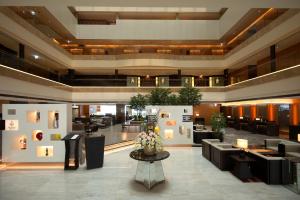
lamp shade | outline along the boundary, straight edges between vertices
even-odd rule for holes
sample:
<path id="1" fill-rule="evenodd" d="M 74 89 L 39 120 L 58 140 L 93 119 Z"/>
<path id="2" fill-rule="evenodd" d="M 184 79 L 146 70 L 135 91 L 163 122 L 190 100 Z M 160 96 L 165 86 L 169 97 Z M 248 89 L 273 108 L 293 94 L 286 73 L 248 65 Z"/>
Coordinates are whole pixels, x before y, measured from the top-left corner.
<path id="1" fill-rule="evenodd" d="M 237 139 L 237 147 L 247 149 L 248 147 L 248 140 L 244 139 Z"/>
<path id="2" fill-rule="evenodd" d="M 298 142 L 300 142 L 300 132 L 298 135 Z"/>

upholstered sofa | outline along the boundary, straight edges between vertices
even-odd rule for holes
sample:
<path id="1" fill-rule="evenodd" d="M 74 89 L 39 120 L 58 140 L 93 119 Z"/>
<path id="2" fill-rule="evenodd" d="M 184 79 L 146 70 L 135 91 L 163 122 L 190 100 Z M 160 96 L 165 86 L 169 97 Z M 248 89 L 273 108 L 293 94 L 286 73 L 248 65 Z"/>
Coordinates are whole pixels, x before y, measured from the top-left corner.
<path id="1" fill-rule="evenodd" d="M 211 160 L 211 144 L 214 143 L 220 143 L 220 140 L 218 139 L 203 139 L 202 142 L 202 156 L 209 160 L 210 162 Z"/>
<path id="2" fill-rule="evenodd" d="M 268 184 L 286 184 L 287 177 L 288 161 L 281 157 L 280 154 L 276 155 L 272 154 L 272 155 L 267 152 L 258 152 L 250 150 L 248 154 L 248 155 L 256 160 L 256 161 L 252 166 L 252 173 L 263 181 Z"/>
<path id="3" fill-rule="evenodd" d="M 234 148 L 233 149 L 232 144 L 224 143 L 213 143 L 211 146 L 211 162 L 220 169 L 223 170 L 231 170 L 233 167 L 233 162 L 231 157 L 229 156 L 234 155 L 239 155 L 242 151 L 238 148 Z"/>
<path id="4" fill-rule="evenodd" d="M 265 146 L 265 148 L 274 150 L 275 151 L 279 151 L 278 146 L 278 144 L 292 145 L 296 145 L 298 144 L 299 146 L 299 143 L 297 143 L 295 142 L 282 139 L 266 139 L 264 140 Z"/>
<path id="5" fill-rule="evenodd" d="M 229 155 L 241 154 L 241 150 L 237 148 L 232 148 L 232 144 L 226 143 L 221 143 L 219 139 L 206 139 L 202 140 L 202 155 L 220 169 L 223 170 L 231 170 L 232 168 L 232 160 Z"/>

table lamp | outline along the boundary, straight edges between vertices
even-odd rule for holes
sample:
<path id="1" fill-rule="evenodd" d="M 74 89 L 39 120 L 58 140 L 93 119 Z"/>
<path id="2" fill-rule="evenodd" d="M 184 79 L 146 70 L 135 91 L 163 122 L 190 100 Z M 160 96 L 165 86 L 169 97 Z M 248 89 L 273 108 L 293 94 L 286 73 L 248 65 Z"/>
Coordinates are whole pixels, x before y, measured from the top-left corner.
<path id="1" fill-rule="evenodd" d="M 240 148 L 241 148 L 242 152 L 241 151 L 240 157 L 245 157 L 245 153 L 244 152 L 246 148 L 247 150 L 248 146 L 248 140 L 244 139 L 237 139 L 237 147 Z"/>

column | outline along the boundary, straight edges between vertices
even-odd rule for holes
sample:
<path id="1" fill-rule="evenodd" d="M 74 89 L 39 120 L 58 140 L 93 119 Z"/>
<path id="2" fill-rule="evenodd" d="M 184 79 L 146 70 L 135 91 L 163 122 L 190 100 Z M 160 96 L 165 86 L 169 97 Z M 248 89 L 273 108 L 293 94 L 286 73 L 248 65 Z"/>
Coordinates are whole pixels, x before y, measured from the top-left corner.
<path id="1" fill-rule="evenodd" d="M 270 62 L 271 72 L 275 72 L 276 70 L 276 45 L 272 45 L 270 48 Z"/>

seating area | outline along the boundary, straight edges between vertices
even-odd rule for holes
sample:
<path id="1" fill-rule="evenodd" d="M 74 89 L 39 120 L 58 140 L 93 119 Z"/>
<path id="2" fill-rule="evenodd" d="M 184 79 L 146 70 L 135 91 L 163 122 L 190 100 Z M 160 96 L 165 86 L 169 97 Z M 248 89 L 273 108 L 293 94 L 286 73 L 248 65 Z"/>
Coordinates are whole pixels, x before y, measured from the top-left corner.
<path id="1" fill-rule="evenodd" d="M 233 154 L 239 157 L 242 163 L 246 156 L 248 159 L 248 167 L 250 170 L 253 177 L 247 177 L 250 178 L 255 178 L 268 184 L 292 185 L 300 182 L 300 175 L 298 172 L 300 169 L 298 164 L 293 170 L 291 170 L 292 162 L 290 161 L 300 160 L 300 143 L 298 143 L 280 139 L 264 139 L 265 145 L 263 146 L 251 145 L 255 148 L 252 148 L 250 144 L 249 147 L 244 149 L 239 147 L 235 144 L 223 143 L 216 139 L 205 139 L 203 142 L 202 156 L 211 162 L 221 170 L 234 171 L 235 165 L 236 164 L 233 158 Z M 247 168 L 239 173 L 242 174 L 247 172 Z"/>
<path id="2" fill-rule="evenodd" d="M 279 136 L 279 126 L 276 122 L 272 121 L 269 121 L 265 119 L 260 118 L 256 118 L 253 120 L 247 117 L 234 118 L 227 116 L 227 126 L 230 127 L 234 128 L 238 130 L 243 130 L 248 131 L 254 134 L 261 134 L 271 136 Z"/>

